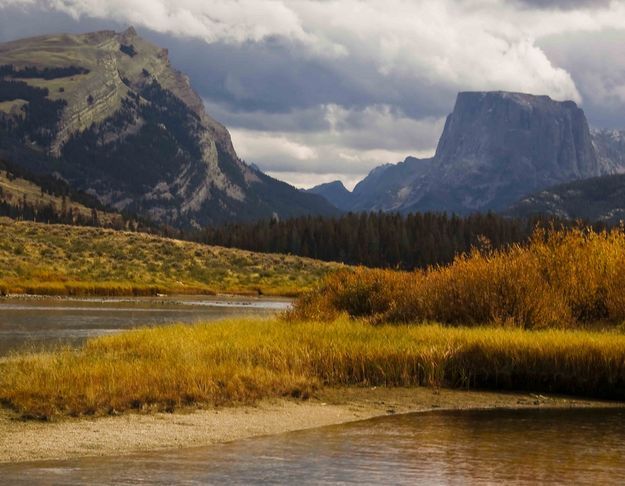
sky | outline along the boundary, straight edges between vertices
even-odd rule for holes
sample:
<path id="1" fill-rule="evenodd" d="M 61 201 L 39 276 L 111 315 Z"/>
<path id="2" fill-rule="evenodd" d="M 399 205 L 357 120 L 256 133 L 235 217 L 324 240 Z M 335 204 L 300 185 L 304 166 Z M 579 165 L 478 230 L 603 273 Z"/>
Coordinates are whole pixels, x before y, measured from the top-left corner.
<path id="1" fill-rule="evenodd" d="M 591 125 L 600 128 L 625 128 L 625 0 L 139 0 L 0 0 L 0 41 L 58 32 L 84 32 L 103 29 L 122 30 L 132 24 L 143 37 L 169 49 L 173 66 L 189 74 L 194 87 L 202 97 L 210 114 L 229 128 L 239 156 L 273 176 L 303 188 L 340 178 L 349 189 L 377 165 L 399 162 L 408 156 L 431 157 L 459 90 L 506 90 L 548 95 L 557 100 L 573 99 L 584 109 Z"/>

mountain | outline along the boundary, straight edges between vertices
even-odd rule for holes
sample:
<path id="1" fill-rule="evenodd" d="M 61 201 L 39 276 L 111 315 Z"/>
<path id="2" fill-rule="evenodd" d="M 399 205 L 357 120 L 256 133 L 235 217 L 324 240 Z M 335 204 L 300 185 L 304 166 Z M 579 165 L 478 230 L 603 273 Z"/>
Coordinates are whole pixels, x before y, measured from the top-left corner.
<path id="1" fill-rule="evenodd" d="M 337 208 L 343 210 L 348 210 L 353 204 L 351 192 L 347 190 L 341 181 L 332 181 L 334 182 L 325 183 L 318 185 L 310 189 L 306 190 L 307 193 L 316 194 L 325 198 L 329 202 Z"/>
<path id="2" fill-rule="evenodd" d="M 601 221 L 611 224 L 616 224 L 625 219 L 625 174 L 617 174 L 566 183 L 533 194 L 522 199 L 511 207 L 506 213 L 511 216 L 524 217 L 541 214 L 551 215 L 567 219 L 581 219 L 592 222 Z"/>
<path id="3" fill-rule="evenodd" d="M 591 129 L 591 133 L 593 144 L 598 160 L 606 173 L 625 173 L 625 131 L 621 130 Z"/>
<path id="4" fill-rule="evenodd" d="M 116 209 L 145 215 L 158 222 L 184 227 L 278 216 L 282 218 L 306 214 L 334 214 L 338 211 L 320 196 L 304 193 L 247 165 L 237 156 L 227 129 L 206 112 L 202 100 L 193 90 L 187 77 L 171 67 L 167 51 L 145 41 L 131 28 L 122 33 L 104 31 L 80 35 L 59 35 L 39 37 L 0 44 L 0 156 L 37 173 L 54 174 L 76 189 L 91 194 L 101 202 Z"/>
<path id="5" fill-rule="evenodd" d="M 389 164 L 372 170 L 366 178 L 354 187 L 354 200 L 353 209 L 359 211 L 401 211 L 406 204 L 407 200 L 411 195 L 411 188 L 418 187 L 421 183 L 424 176 L 432 165 L 432 159 L 419 159 L 412 157 L 408 157 L 404 161 L 394 165 Z"/>
<path id="6" fill-rule="evenodd" d="M 625 163 L 611 152 L 606 156 L 599 156 L 593 143 L 603 146 L 597 135 L 593 140 L 583 111 L 572 101 L 557 102 L 548 97 L 506 92 L 463 92 L 458 94 L 453 112 L 447 118 L 443 133 L 433 158 L 421 160 L 408 157 L 403 163 L 383 168 L 381 173 L 374 171 L 355 188 L 354 194 L 358 193 L 358 202 L 352 207 L 360 209 L 409 212 L 414 211 L 445 211 L 461 213 L 490 210 L 503 210 L 524 196 L 541 189 L 565 182 L 620 172 L 625 167 Z"/>

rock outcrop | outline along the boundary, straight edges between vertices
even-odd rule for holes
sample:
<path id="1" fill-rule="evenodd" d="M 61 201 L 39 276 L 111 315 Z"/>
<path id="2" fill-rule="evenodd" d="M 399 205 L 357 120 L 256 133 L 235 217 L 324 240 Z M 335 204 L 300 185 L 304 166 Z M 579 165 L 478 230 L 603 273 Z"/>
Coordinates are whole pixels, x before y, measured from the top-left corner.
<path id="1" fill-rule="evenodd" d="M 607 174 L 614 174 L 625 173 L 625 131 L 621 130 L 591 129 L 591 133 L 593 144 L 602 173 Z"/>

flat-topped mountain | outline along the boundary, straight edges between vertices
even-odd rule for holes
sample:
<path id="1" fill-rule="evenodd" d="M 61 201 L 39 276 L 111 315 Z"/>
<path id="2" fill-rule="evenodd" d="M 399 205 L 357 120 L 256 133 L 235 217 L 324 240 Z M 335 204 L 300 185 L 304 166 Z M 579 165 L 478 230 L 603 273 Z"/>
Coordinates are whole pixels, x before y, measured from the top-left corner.
<path id="1" fill-rule="evenodd" d="M 548 97 L 506 92 L 463 92 L 458 94 L 454 109 L 448 117 L 434 158 L 421 160 L 410 157 L 399 164 L 376 169 L 355 188 L 350 209 L 396 211 L 444 211 L 462 213 L 490 210 L 503 210 L 524 196 L 544 188 L 565 182 L 621 172 L 625 166 L 625 159 L 614 156 L 617 150 L 597 150 L 594 145 L 606 146 L 592 137 L 583 111 L 572 101 L 558 102 Z"/>
<path id="2" fill-rule="evenodd" d="M 39 37 L 0 44 L 0 155 L 33 171 L 56 174 L 78 190 L 86 191 L 116 209 L 146 215 L 157 221 L 178 226 L 192 226 L 273 216 L 286 217 L 312 213 L 333 215 L 337 210 L 319 196 L 304 193 L 247 165 L 237 156 L 227 129 L 208 114 L 201 99 L 193 90 L 187 77 L 171 67 L 167 50 L 145 41 L 131 28 L 122 33 L 107 31 L 78 35 L 59 35 Z"/>

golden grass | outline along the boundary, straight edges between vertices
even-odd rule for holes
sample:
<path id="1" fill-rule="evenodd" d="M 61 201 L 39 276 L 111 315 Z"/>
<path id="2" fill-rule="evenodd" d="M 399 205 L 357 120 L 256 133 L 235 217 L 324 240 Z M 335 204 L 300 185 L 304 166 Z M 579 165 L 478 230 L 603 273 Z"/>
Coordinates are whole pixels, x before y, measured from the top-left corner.
<path id="1" fill-rule="evenodd" d="M 480 325 L 485 323 L 526 328 L 553 328 L 584 327 L 599 322 L 605 325 L 620 325 L 625 319 L 625 234 L 622 229 L 598 233 L 588 230 L 575 229 L 566 231 L 537 231 L 528 245 L 516 246 L 500 251 L 474 251 L 470 254 L 457 257 L 450 266 L 409 273 L 385 270 L 347 269 L 327 277 L 318 288 L 298 301 L 291 317 L 295 319 L 332 319 L 344 312 L 353 317 L 368 318 L 375 322 L 421 322 L 434 321 L 456 325 Z"/>
<path id="2" fill-rule="evenodd" d="M 105 229 L 18 222 L 0 217 L 0 293 L 20 293 L 54 295 L 153 295 L 157 293 L 194 293 L 209 294 L 219 292 L 293 296 L 309 289 L 328 272 L 341 266 L 293 256 L 255 253 L 163 238 L 140 233 L 123 232 Z"/>
<path id="3" fill-rule="evenodd" d="M 90 340 L 80 348 L 48 353 L 14 355 L 0 362 L 0 401 L 27 417 L 48 418 L 58 414 L 76 415 L 113 413 L 128 410 L 172 410 L 179 406 L 229 404 L 254 401 L 261 398 L 284 396 L 304 397 L 322 386 L 413 386 L 420 385 L 542 391 L 625 399 L 625 336 L 614 333 L 554 330 L 536 331 L 494 328 L 450 328 L 437 325 L 373 325 L 342 318 L 330 323 L 308 322 L 289 323 L 279 320 L 237 320 L 198 325 L 180 325 L 136 330 Z"/>

